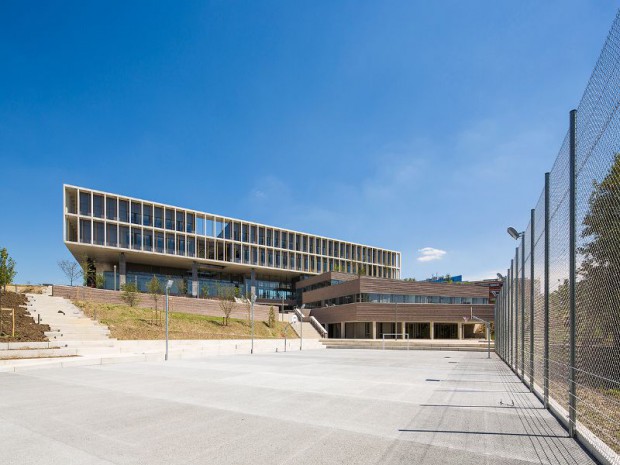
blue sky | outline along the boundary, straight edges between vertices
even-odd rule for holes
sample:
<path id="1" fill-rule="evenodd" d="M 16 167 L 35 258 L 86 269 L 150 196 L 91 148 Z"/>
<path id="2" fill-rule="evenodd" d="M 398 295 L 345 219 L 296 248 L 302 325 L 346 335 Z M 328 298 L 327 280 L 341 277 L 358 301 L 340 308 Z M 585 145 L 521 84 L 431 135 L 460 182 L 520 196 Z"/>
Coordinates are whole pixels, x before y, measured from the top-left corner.
<path id="1" fill-rule="evenodd" d="M 63 282 L 56 261 L 70 256 L 62 241 L 62 183 L 73 184 L 398 250 L 403 252 L 403 277 L 427 278 L 434 273 L 462 274 L 469 279 L 491 277 L 506 268 L 516 244 L 504 231 L 509 224 L 524 229 L 567 129 L 569 110 L 577 105 L 617 11 L 617 2 L 570 1 L 466 1 L 158 2 L 41 2 L 3 1 L 0 6 L 0 241 L 17 261 L 18 282 Z"/>

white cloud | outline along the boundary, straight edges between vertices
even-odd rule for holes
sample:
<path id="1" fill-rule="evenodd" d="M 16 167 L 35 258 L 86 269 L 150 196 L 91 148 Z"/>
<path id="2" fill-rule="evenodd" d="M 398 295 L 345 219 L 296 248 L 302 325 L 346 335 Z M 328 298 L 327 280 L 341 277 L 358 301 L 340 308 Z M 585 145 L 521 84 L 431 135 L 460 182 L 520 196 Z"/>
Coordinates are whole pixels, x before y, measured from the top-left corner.
<path id="1" fill-rule="evenodd" d="M 430 247 L 425 247 L 418 250 L 420 256 L 416 259 L 421 262 L 426 262 L 438 260 L 442 259 L 447 252 L 443 250 Z"/>

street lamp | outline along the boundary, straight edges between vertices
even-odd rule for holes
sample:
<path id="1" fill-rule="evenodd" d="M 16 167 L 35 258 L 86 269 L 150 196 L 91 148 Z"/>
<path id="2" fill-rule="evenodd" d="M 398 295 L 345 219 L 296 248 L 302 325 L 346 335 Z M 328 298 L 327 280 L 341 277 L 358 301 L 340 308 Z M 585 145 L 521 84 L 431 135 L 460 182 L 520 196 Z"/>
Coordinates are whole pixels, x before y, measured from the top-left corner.
<path id="1" fill-rule="evenodd" d="M 514 239 L 516 240 L 523 236 L 524 232 L 518 232 L 515 228 L 511 227 L 508 227 L 507 229 L 507 233 Z"/>
<path id="2" fill-rule="evenodd" d="M 499 280 L 499 281 L 503 282 L 504 278 L 504 276 L 502 274 L 498 273 L 496 273 L 497 277 Z"/>
<path id="3" fill-rule="evenodd" d="M 165 356 L 165 360 L 168 361 L 168 355 L 169 333 L 169 291 L 173 284 L 173 280 L 168 280 L 165 287 L 166 299 L 166 307 L 165 330 L 166 341 Z"/>

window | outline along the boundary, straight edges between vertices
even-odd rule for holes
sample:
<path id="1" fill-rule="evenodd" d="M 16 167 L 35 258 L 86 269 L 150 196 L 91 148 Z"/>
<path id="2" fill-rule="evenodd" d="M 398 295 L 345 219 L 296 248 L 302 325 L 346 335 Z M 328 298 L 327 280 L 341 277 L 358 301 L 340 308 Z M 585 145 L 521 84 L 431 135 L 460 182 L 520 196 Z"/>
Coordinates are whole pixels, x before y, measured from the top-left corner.
<path id="1" fill-rule="evenodd" d="M 174 254 L 175 252 L 175 238 L 174 234 L 166 233 L 166 253 L 169 254 Z"/>
<path id="2" fill-rule="evenodd" d="M 196 218 L 196 233 L 200 235 L 204 235 L 205 233 L 205 221 L 204 217 L 198 216 Z"/>
<path id="3" fill-rule="evenodd" d="M 132 202 L 131 205 L 131 223 L 136 224 L 141 224 L 141 212 L 141 206 L 140 204 L 136 202 Z"/>
<path id="4" fill-rule="evenodd" d="M 129 222 L 129 208 L 128 201 L 124 200 L 120 200 L 119 203 L 119 221 L 125 222 Z"/>
<path id="5" fill-rule="evenodd" d="M 214 235 L 214 227 L 215 227 L 213 218 L 207 218 L 206 221 L 206 235 L 209 236 L 213 237 Z"/>
<path id="6" fill-rule="evenodd" d="M 186 232 L 190 233 L 194 233 L 195 232 L 194 227 L 194 222 L 195 218 L 194 214 L 188 213 L 186 218 L 187 222 L 186 228 Z"/>
<path id="7" fill-rule="evenodd" d="M 223 224 L 224 234 L 224 238 L 227 239 L 231 239 L 232 237 L 232 223 L 228 221 L 224 221 Z"/>
<path id="8" fill-rule="evenodd" d="M 144 243 L 143 246 L 143 250 L 148 251 L 152 251 L 153 245 L 153 235 L 152 231 L 146 231 L 145 230 L 143 239 Z"/>
<path id="9" fill-rule="evenodd" d="M 174 230 L 174 211 L 170 209 L 166 209 L 165 212 L 165 229 L 170 230 Z"/>
<path id="10" fill-rule="evenodd" d="M 184 231 L 185 218 L 184 217 L 184 212 L 180 211 L 176 211 L 176 230 L 181 232 Z"/>
<path id="11" fill-rule="evenodd" d="M 178 236 L 177 237 L 177 254 L 180 255 L 185 255 L 185 237 L 180 235 Z"/>
<path id="12" fill-rule="evenodd" d="M 117 199 L 114 197 L 107 197 L 106 200 L 106 216 L 108 220 L 117 220 Z"/>
<path id="13" fill-rule="evenodd" d="M 104 245 L 104 236 L 105 226 L 103 222 L 95 221 L 93 225 L 93 243 L 97 245 Z"/>
<path id="14" fill-rule="evenodd" d="M 279 241 L 279 235 L 280 237 L 279 231 L 274 231 L 274 233 L 273 237 L 274 241 L 273 246 L 277 248 L 281 247 L 280 246 Z"/>
<path id="15" fill-rule="evenodd" d="M 120 246 L 123 248 L 129 248 L 130 237 L 129 234 L 129 227 L 127 226 L 120 226 L 119 231 Z"/>
<path id="16" fill-rule="evenodd" d="M 195 239 L 192 237 L 188 237 L 187 240 L 187 255 L 190 257 L 194 257 L 195 255 Z"/>
<path id="17" fill-rule="evenodd" d="M 138 250 L 142 249 L 142 241 L 141 230 L 138 228 L 131 228 L 131 233 L 132 239 L 131 237 L 132 248 Z"/>
<path id="18" fill-rule="evenodd" d="M 93 197 L 93 216 L 99 218 L 103 218 L 104 216 L 104 196 L 95 194 Z"/>
<path id="19" fill-rule="evenodd" d="M 90 243 L 91 241 L 91 222 L 90 220 L 80 219 L 80 242 L 83 243 Z"/>
<path id="20" fill-rule="evenodd" d="M 155 236 L 155 251 L 159 253 L 164 253 L 164 234 L 160 232 L 157 232 Z"/>
<path id="21" fill-rule="evenodd" d="M 146 226 L 151 226 L 153 223 L 153 206 L 151 205 L 143 205 L 143 225 Z"/>
<path id="22" fill-rule="evenodd" d="M 248 224 L 243 224 L 242 227 L 242 242 L 246 242 L 245 243 L 249 242 Z"/>
<path id="23" fill-rule="evenodd" d="M 154 207 L 154 226 L 157 228 L 163 228 L 163 208 L 161 207 Z"/>
<path id="24" fill-rule="evenodd" d="M 91 210 L 91 195 L 90 193 L 80 192 L 80 214 L 90 216 Z"/>

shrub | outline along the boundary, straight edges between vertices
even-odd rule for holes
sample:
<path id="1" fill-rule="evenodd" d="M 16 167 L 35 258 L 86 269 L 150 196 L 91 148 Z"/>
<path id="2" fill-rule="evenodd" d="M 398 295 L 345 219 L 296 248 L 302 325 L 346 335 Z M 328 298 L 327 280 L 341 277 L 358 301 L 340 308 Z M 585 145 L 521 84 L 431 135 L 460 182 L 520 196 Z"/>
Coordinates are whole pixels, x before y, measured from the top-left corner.
<path id="1" fill-rule="evenodd" d="M 133 283 L 126 283 L 121 286 L 121 298 L 125 303 L 131 307 L 134 307 L 138 300 L 138 291 L 137 286 Z"/>

